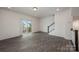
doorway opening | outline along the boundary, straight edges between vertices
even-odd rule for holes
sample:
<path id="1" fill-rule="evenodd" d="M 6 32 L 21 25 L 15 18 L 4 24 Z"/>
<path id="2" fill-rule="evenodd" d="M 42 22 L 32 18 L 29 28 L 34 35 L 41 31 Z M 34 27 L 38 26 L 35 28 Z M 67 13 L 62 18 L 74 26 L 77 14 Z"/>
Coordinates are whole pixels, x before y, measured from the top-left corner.
<path id="1" fill-rule="evenodd" d="M 32 22 L 29 20 L 25 20 L 27 19 L 23 20 L 22 21 L 23 29 L 22 33 L 23 31 L 23 37 L 25 37 L 29 35 L 32 31 Z"/>

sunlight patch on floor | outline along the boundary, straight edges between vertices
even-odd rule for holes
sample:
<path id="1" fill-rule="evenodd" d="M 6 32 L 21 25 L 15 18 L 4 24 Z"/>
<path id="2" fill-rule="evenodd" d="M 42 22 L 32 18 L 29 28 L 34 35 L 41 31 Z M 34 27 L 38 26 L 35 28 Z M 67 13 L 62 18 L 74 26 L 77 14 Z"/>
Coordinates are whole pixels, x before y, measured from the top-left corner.
<path id="1" fill-rule="evenodd" d="M 23 33 L 22 36 L 22 38 L 25 38 L 33 34 L 31 33 Z"/>

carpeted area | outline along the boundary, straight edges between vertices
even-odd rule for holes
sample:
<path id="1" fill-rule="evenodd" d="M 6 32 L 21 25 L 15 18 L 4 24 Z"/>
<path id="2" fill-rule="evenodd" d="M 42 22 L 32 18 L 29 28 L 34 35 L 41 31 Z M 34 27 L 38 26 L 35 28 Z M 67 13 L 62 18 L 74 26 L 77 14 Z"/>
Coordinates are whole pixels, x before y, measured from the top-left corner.
<path id="1" fill-rule="evenodd" d="M 53 36 L 46 33 L 41 33 L 43 32 L 37 33 L 39 32 L 35 33 L 32 33 L 29 35 L 25 37 L 18 37 L 4 40 L 0 41 L 0 51 L 3 52 L 73 52 L 74 50 L 72 45 L 70 41 L 65 39 L 61 37 Z"/>

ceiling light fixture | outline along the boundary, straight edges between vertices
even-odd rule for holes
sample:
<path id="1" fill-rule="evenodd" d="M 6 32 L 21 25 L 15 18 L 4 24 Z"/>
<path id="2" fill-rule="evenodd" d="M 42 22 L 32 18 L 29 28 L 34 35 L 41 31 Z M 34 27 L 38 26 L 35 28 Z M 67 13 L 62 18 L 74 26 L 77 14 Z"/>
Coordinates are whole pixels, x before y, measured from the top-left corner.
<path id="1" fill-rule="evenodd" d="M 39 9 L 37 7 L 33 7 L 33 10 L 36 11 Z"/>
<path id="2" fill-rule="evenodd" d="M 61 9 L 57 8 L 56 11 L 59 11 Z"/>

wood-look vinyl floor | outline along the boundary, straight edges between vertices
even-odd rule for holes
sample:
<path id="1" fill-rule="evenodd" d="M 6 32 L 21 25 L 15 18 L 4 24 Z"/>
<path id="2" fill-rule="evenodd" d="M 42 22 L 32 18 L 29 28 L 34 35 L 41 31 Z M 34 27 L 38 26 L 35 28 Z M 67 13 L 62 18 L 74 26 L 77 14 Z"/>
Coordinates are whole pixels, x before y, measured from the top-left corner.
<path id="1" fill-rule="evenodd" d="M 70 41 L 60 37 L 50 35 L 46 33 L 33 33 L 29 35 L 28 36 L 23 38 L 24 37 L 18 37 L 9 39 L 3 40 L 0 41 L 0 52 L 73 52 L 74 50 L 72 46 Z"/>

